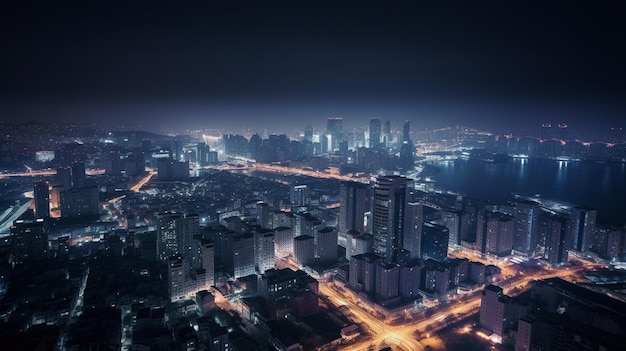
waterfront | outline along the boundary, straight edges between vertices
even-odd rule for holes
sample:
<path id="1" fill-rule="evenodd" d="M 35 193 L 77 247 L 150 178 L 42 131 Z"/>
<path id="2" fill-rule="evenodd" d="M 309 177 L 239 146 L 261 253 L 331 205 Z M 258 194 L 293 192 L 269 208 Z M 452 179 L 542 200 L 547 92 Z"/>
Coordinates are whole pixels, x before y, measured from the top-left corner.
<path id="1" fill-rule="evenodd" d="M 598 209 L 598 218 L 601 223 L 622 226 L 626 224 L 626 163 L 605 163 L 513 158 L 499 163 L 493 163 L 469 159 L 459 159 L 452 161 L 438 161 L 429 163 L 437 169 L 429 175 L 439 188 L 453 191 L 466 195 L 499 202 L 513 199 L 513 194 L 532 196 L 539 194 L 542 198 L 565 201 L 574 204 L 592 207 Z"/>

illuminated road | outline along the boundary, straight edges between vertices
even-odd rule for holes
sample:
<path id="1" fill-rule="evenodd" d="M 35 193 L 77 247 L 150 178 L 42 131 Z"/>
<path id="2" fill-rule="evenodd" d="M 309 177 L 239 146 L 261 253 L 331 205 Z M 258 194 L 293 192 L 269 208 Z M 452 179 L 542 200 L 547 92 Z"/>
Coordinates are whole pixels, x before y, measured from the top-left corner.
<path id="1" fill-rule="evenodd" d="M 433 314 L 427 318 L 407 320 L 401 325 L 391 324 L 389 320 L 377 316 L 360 302 L 360 297 L 348 289 L 339 289 L 332 283 L 320 282 L 320 293 L 332 304 L 336 307 L 346 306 L 353 321 L 361 325 L 361 328 L 369 333 L 368 337 L 352 344 L 342 345 L 342 349 L 349 350 L 364 350 L 379 349 L 390 345 L 395 350 L 425 350 L 424 346 L 419 342 L 420 339 L 429 337 L 448 325 L 458 322 L 478 312 L 480 306 L 482 288 L 472 293 L 452 298 L 450 303 L 432 308 Z M 530 275 L 518 274 L 503 281 L 500 285 L 506 293 L 527 289 L 533 281 L 543 279 L 558 277 L 570 280 L 575 279 L 576 275 L 589 267 L 579 266 L 581 267 L 568 267 L 560 269 L 552 269 L 545 266 L 538 274 Z"/>
<path id="2" fill-rule="evenodd" d="M 26 172 L 4 173 L 0 173 L 0 179 L 4 178 L 13 177 L 39 176 L 56 175 L 57 173 L 56 169 L 47 169 L 43 170 L 35 170 Z M 104 174 L 105 170 L 101 169 L 86 169 L 86 175 L 95 175 Z"/>
<path id="3" fill-rule="evenodd" d="M 230 171 L 256 171 L 280 174 L 296 174 L 318 178 L 334 179 L 346 181 L 352 181 L 365 183 L 369 182 L 369 178 L 362 176 L 352 176 L 342 175 L 337 172 L 323 171 L 325 172 L 311 170 L 267 164 L 249 162 L 236 165 L 226 164 L 215 166 L 206 166 L 201 169 L 210 169 Z"/>
<path id="4" fill-rule="evenodd" d="M 130 190 L 134 192 L 139 192 L 141 188 L 142 187 L 148 182 L 150 181 L 152 177 L 156 175 L 157 173 L 158 172 L 153 169 L 149 168 L 147 170 L 148 174 L 145 177 L 138 181 L 138 183 L 131 187 Z"/>

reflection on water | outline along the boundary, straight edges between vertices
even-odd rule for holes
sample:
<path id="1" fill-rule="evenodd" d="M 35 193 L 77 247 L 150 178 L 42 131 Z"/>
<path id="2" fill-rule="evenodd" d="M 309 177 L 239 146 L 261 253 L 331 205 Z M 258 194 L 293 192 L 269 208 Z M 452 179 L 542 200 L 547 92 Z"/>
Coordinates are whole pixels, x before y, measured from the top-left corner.
<path id="1" fill-rule="evenodd" d="M 558 160 L 526 159 L 522 158 L 499 163 L 490 163 L 477 160 L 457 160 L 453 162 L 436 162 L 431 164 L 440 168 L 432 177 L 440 187 L 472 196 L 498 201 L 510 200 L 513 193 L 528 195 L 540 194 L 544 197 L 597 208 L 600 220 L 606 223 L 621 225 L 626 224 L 626 170 L 624 163 L 601 163 Z"/>

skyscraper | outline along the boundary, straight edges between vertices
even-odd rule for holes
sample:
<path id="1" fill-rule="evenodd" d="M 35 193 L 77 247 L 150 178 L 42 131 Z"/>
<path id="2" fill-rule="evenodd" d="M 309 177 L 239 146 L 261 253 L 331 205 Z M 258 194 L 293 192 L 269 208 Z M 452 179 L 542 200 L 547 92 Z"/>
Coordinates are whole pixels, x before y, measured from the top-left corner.
<path id="1" fill-rule="evenodd" d="M 513 249 L 520 253 L 527 255 L 536 249 L 532 245 L 537 239 L 538 218 L 539 218 L 540 207 L 538 203 L 531 201 L 519 201 L 515 203 L 514 214 L 515 223 L 514 224 Z"/>
<path id="2" fill-rule="evenodd" d="M 35 214 L 37 218 L 46 218 L 50 217 L 50 212 L 49 208 L 50 206 L 49 185 L 46 181 L 34 183 L 34 194 Z"/>
<path id="3" fill-rule="evenodd" d="M 339 144 L 343 139 L 343 121 L 342 117 L 328 117 L 327 122 L 327 135 L 331 137 L 331 141 L 329 144 L 329 152 L 334 151 L 339 148 Z"/>
<path id="4" fill-rule="evenodd" d="M 410 258 L 421 258 L 421 248 L 422 228 L 424 219 L 423 216 L 423 204 L 415 201 L 411 201 L 407 203 L 406 210 L 405 223 L 403 241 L 403 248 L 410 252 Z"/>
<path id="5" fill-rule="evenodd" d="M 443 261 L 447 258 L 447 254 L 449 237 L 449 231 L 447 227 L 429 222 L 425 222 L 422 227 L 422 239 L 421 252 L 423 256 L 439 261 Z"/>
<path id="6" fill-rule="evenodd" d="M 160 260 L 165 261 L 174 255 L 183 251 L 183 216 L 181 213 L 165 212 L 157 214 L 157 238 L 156 242 L 157 254 L 157 259 Z"/>
<path id="7" fill-rule="evenodd" d="M 306 266 L 310 265 L 314 263 L 315 255 L 315 250 L 314 237 L 309 235 L 301 235 L 294 238 L 294 257 L 300 266 Z"/>
<path id="8" fill-rule="evenodd" d="M 355 230 L 363 233 L 366 231 L 365 222 L 365 215 L 369 208 L 369 195 L 370 187 L 366 184 L 354 182 L 342 182 L 340 186 L 340 201 L 339 216 L 338 220 L 340 236 L 345 236 L 346 233 L 351 230 Z"/>
<path id="9" fill-rule="evenodd" d="M 10 229 L 12 249 L 13 253 L 14 261 L 19 263 L 29 260 L 42 260 L 48 258 L 48 236 L 46 227 L 43 219 L 40 218 L 36 219 L 19 219 L 14 222 Z"/>
<path id="10" fill-rule="evenodd" d="M 380 118 L 371 118 L 370 122 L 369 133 L 369 146 L 370 148 L 374 148 L 379 147 L 381 139 L 381 133 L 382 131 L 381 122 Z"/>
<path id="11" fill-rule="evenodd" d="M 315 256 L 318 261 L 326 263 L 336 261 L 338 257 L 338 237 L 337 233 L 336 228 L 332 227 L 327 227 L 316 231 L 314 236 Z"/>
<path id="12" fill-rule="evenodd" d="M 552 125 L 549 123 L 543 123 L 541 129 L 541 140 L 547 140 L 552 138 Z"/>
<path id="13" fill-rule="evenodd" d="M 572 209 L 571 217 L 572 223 L 572 237 L 573 241 L 571 244 L 571 248 L 580 252 L 585 252 L 590 248 L 594 235 L 594 230 L 596 230 L 596 225 L 597 211 L 593 209 L 582 207 L 576 207 Z"/>
<path id="14" fill-rule="evenodd" d="M 308 189 L 306 184 L 290 184 L 290 199 L 291 205 L 295 207 L 302 206 L 306 206 L 308 202 Z"/>
<path id="15" fill-rule="evenodd" d="M 71 165 L 71 186 L 75 188 L 85 187 L 86 185 L 86 181 L 85 164 L 82 162 L 76 162 Z"/>
<path id="16" fill-rule="evenodd" d="M 385 262 L 389 263 L 393 263 L 397 262 L 398 252 L 402 250 L 403 238 L 405 226 L 405 210 L 407 202 L 409 188 L 412 181 L 407 178 L 393 175 L 395 176 L 377 176 L 374 186 L 373 213 L 373 225 L 372 229 L 373 239 L 373 251 L 384 258 Z"/>
<path id="17" fill-rule="evenodd" d="M 567 141 L 568 139 L 568 133 L 567 124 L 563 123 L 559 123 L 561 124 L 558 124 L 558 131 L 559 135 L 558 136 L 560 140 Z"/>

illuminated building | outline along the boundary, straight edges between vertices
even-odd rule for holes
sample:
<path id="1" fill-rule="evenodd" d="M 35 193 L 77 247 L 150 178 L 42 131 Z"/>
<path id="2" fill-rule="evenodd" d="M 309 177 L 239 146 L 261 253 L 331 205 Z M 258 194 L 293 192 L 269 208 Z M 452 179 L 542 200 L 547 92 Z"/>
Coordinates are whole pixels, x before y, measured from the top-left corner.
<path id="1" fill-rule="evenodd" d="M 366 184 L 354 182 L 342 182 L 340 186 L 340 202 L 338 223 L 340 242 L 341 244 L 347 239 L 346 235 L 348 231 L 354 230 L 363 233 L 367 231 L 365 223 L 365 216 L 370 207 L 369 198 L 370 187 Z"/>
<path id="2" fill-rule="evenodd" d="M 349 261 L 352 256 L 369 252 L 371 252 L 372 246 L 372 234 L 363 234 L 355 230 L 351 230 L 347 232 L 346 238 L 346 257 Z"/>
<path id="3" fill-rule="evenodd" d="M 267 270 L 275 267 L 275 254 L 274 231 L 270 229 L 260 229 L 259 231 L 255 231 L 254 235 L 255 237 L 255 263 L 257 271 L 261 274 Z"/>
<path id="4" fill-rule="evenodd" d="M 536 249 L 532 244 L 537 241 L 538 223 L 540 208 L 538 203 L 531 201 L 518 201 L 515 203 L 514 214 L 514 218 L 515 222 L 514 226 L 513 249 L 519 253 L 528 255 Z"/>
<path id="5" fill-rule="evenodd" d="M 490 213 L 487 220 L 486 231 L 486 238 L 485 253 L 500 256 L 507 256 L 511 254 L 513 240 L 514 222 L 512 217 L 499 213 Z"/>
<path id="6" fill-rule="evenodd" d="M 35 219 L 19 219 L 14 221 L 10 229 L 12 250 L 13 254 L 13 262 L 20 263 L 30 260 L 42 260 L 48 258 L 48 235 L 44 219 L 39 218 Z"/>
<path id="7" fill-rule="evenodd" d="M 390 120 L 385 120 L 382 130 L 381 145 L 385 148 L 389 147 L 389 145 L 391 141 L 391 124 Z"/>
<path id="8" fill-rule="evenodd" d="M 423 257 L 431 258 L 438 261 L 442 261 L 447 258 L 449 231 L 446 227 L 429 222 L 425 222 L 422 227 L 422 239 L 421 252 Z"/>
<path id="9" fill-rule="evenodd" d="M 327 122 L 327 133 L 331 138 L 331 142 L 329 146 L 329 152 L 337 150 L 341 141 L 343 140 L 343 117 L 328 117 Z"/>
<path id="10" fill-rule="evenodd" d="M 183 244 L 183 222 L 184 218 L 181 213 L 166 212 L 157 214 L 156 218 L 157 224 L 156 254 L 158 260 L 165 261 L 171 257 L 182 252 Z"/>
<path id="11" fill-rule="evenodd" d="M 570 217 L 572 221 L 572 237 L 573 241 L 572 245 L 572 249 L 582 252 L 586 252 L 590 248 L 594 235 L 594 230 L 596 230 L 596 225 L 597 211 L 593 209 L 581 207 L 573 207 Z"/>
<path id="12" fill-rule="evenodd" d="M 184 261 L 180 255 L 169 257 L 167 261 L 168 265 L 168 292 L 171 302 L 180 301 L 186 299 L 185 279 L 185 275 L 187 268 Z"/>
<path id="13" fill-rule="evenodd" d="M 380 146 L 381 138 L 381 134 L 382 130 L 381 126 L 381 122 L 380 118 L 371 118 L 370 122 L 369 131 L 369 147 L 372 148 L 376 148 Z"/>
<path id="14" fill-rule="evenodd" d="M 495 334 L 501 339 L 504 333 L 507 303 L 506 300 L 507 296 L 503 292 L 502 288 L 494 285 L 489 285 L 482 292 L 479 316 L 479 325 L 483 328 Z"/>
<path id="15" fill-rule="evenodd" d="M 293 228 L 289 227 L 281 226 L 274 229 L 275 249 L 275 253 L 276 257 L 286 257 L 294 254 L 294 245 L 293 247 L 294 232 Z"/>
<path id="16" fill-rule="evenodd" d="M 552 264 L 559 264 L 567 262 L 568 254 L 569 242 L 571 239 L 571 223 L 566 217 L 547 213 L 541 213 L 539 224 L 539 231 L 540 237 L 544 238 L 545 242 L 545 246 L 543 259 Z"/>
<path id="17" fill-rule="evenodd" d="M 407 178 L 399 176 L 381 176 L 376 178 L 374 188 L 373 211 L 373 224 L 372 228 L 373 240 L 373 251 L 384 258 L 385 262 L 390 263 L 397 262 L 397 258 L 398 252 L 402 249 L 405 220 L 405 210 L 409 188 L 411 181 Z"/>
<path id="18" fill-rule="evenodd" d="M 411 258 L 421 258 L 421 253 L 422 229 L 424 220 L 423 211 L 423 204 L 419 202 L 408 202 L 406 206 L 406 212 L 403 241 L 403 248 L 409 252 Z"/>
<path id="19" fill-rule="evenodd" d="M 236 279 L 256 273 L 255 266 L 255 239 L 253 234 L 243 234 L 235 237 L 233 243 L 233 277 Z"/>
<path id="20" fill-rule="evenodd" d="M 38 182 L 34 184 L 34 194 L 35 216 L 38 218 L 46 218 L 50 217 L 50 199 L 49 184 L 46 182 Z"/>
<path id="21" fill-rule="evenodd" d="M 200 240 L 199 244 L 201 255 L 201 263 L 200 267 L 204 270 L 205 276 L 205 289 L 207 289 L 215 283 L 215 249 L 214 244 L 209 241 L 205 240 Z"/>
<path id="22" fill-rule="evenodd" d="M 290 187 L 290 202 L 293 207 L 302 206 L 306 206 L 308 203 L 308 190 L 306 184 L 301 184 L 297 185 L 293 183 Z"/>

